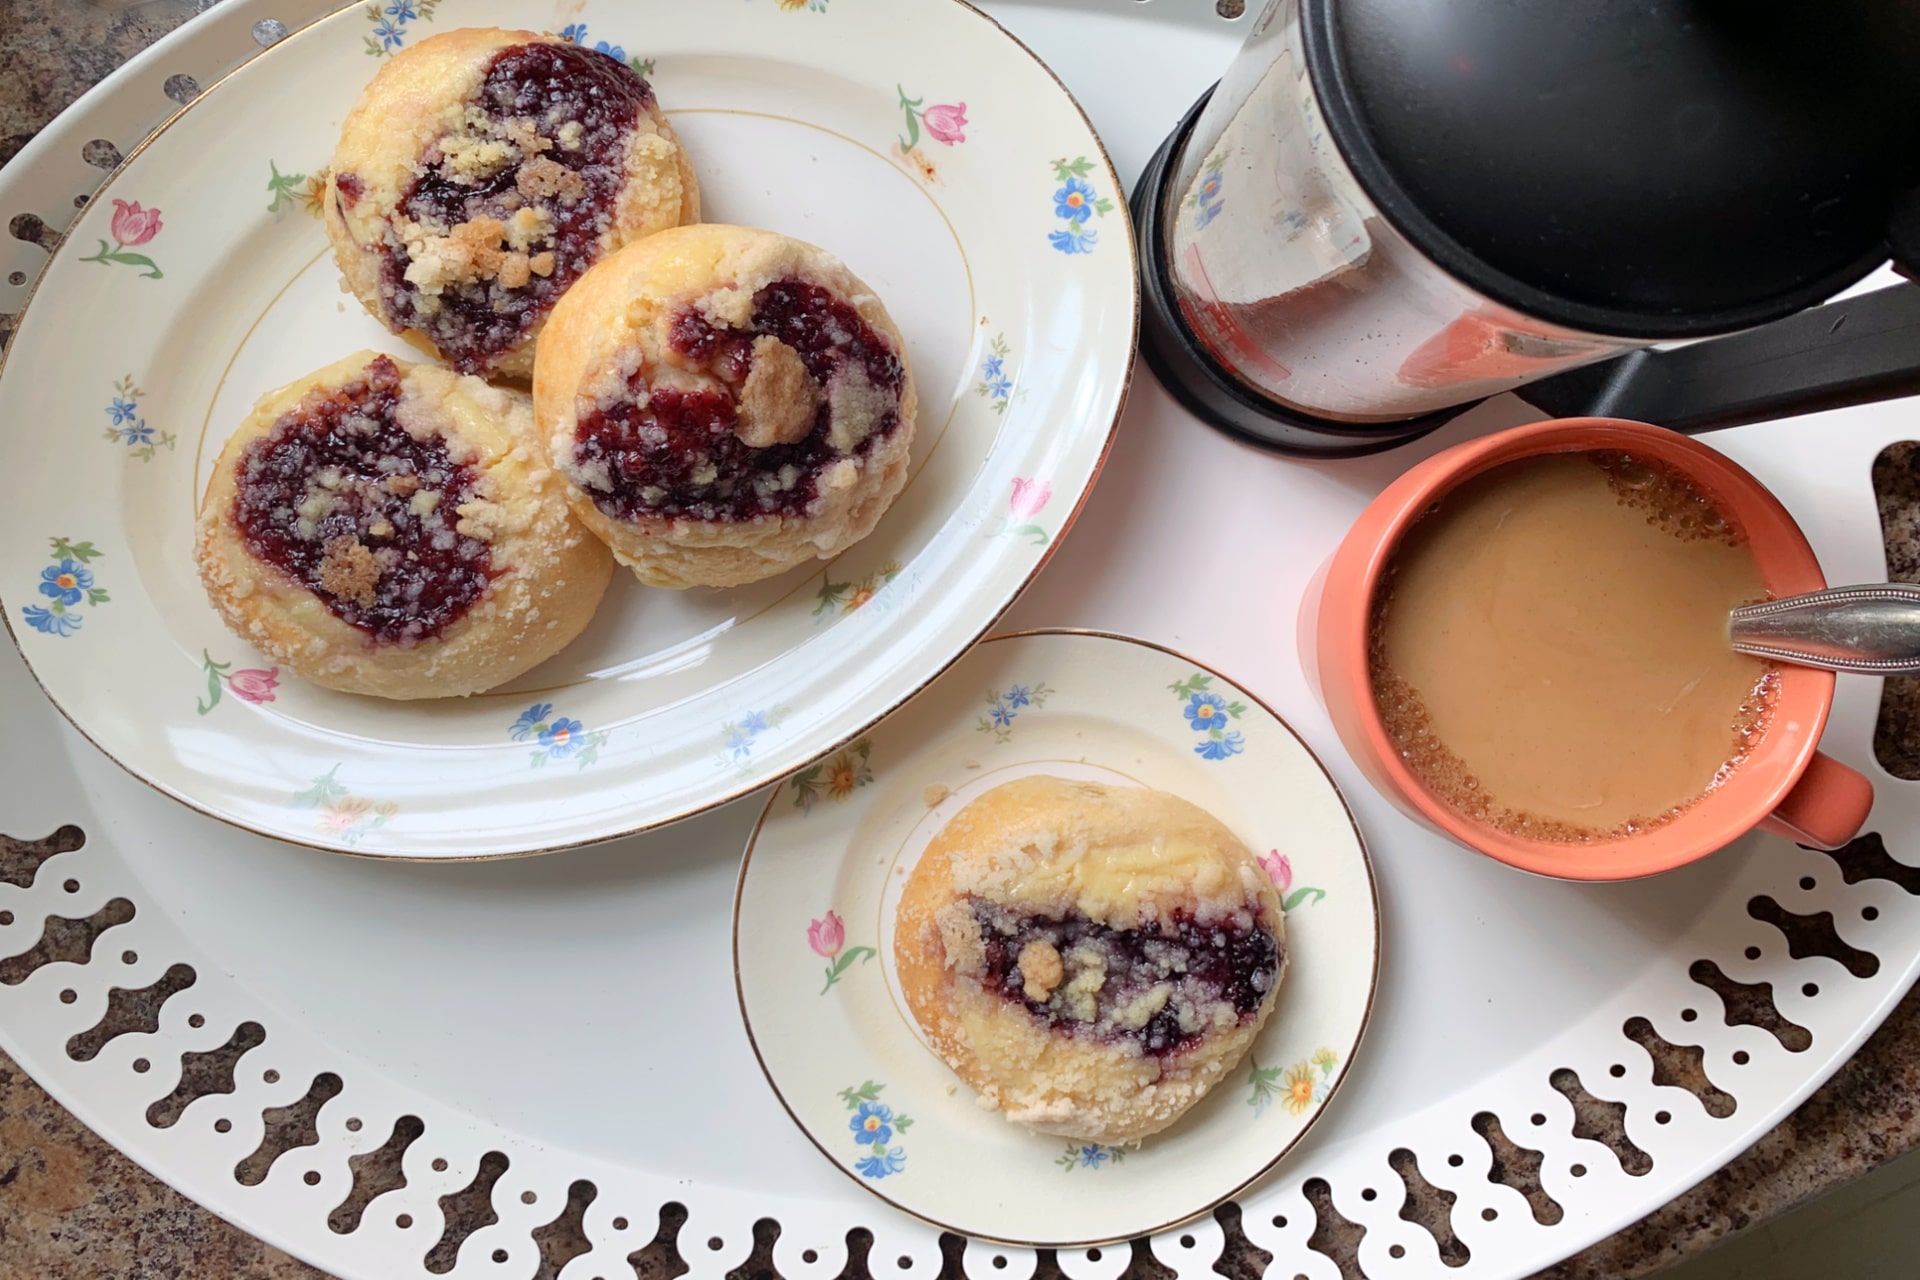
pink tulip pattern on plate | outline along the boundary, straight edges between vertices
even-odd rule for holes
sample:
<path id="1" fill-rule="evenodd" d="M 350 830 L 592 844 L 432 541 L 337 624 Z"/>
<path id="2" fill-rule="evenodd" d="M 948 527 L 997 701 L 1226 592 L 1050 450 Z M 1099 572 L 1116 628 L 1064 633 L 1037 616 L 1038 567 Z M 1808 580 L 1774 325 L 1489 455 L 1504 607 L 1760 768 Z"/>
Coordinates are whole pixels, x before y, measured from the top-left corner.
<path id="1" fill-rule="evenodd" d="M 203 671 L 207 678 L 207 698 L 195 701 L 198 714 L 205 716 L 220 703 L 225 692 L 229 692 L 242 701 L 254 704 L 275 702 L 280 670 L 277 666 L 269 669 L 233 669 L 233 664 L 213 661 L 208 651 L 203 650 Z"/>
<path id="2" fill-rule="evenodd" d="M 146 209 L 137 201 L 131 202 L 116 198 L 112 201 L 116 208 L 109 227 L 115 243 L 110 247 L 106 239 L 99 240 L 99 252 L 80 261 L 107 264 L 115 263 L 147 268 L 140 273 L 140 278 L 161 279 L 164 275 L 154 261 L 146 255 L 127 252 L 131 248 L 143 245 L 152 240 L 162 229 L 162 215 L 158 208 Z"/>
<path id="3" fill-rule="evenodd" d="M 934 141 L 946 146 L 953 146 L 964 142 L 967 123 L 965 102 L 924 106 L 925 98 L 909 98 L 902 87 L 897 85 L 900 106 L 904 113 L 907 129 L 901 140 L 902 150 L 910 152 L 917 146 L 923 132 Z"/>
<path id="4" fill-rule="evenodd" d="M 940 181 L 938 171 L 921 143 L 923 137 L 943 146 L 952 147 L 965 142 L 968 122 L 965 102 L 925 105 L 925 97 L 909 98 L 903 87 L 896 85 L 907 131 L 900 136 L 893 150 L 895 156 L 930 186 Z"/>
<path id="5" fill-rule="evenodd" d="M 1293 886 L 1294 878 L 1290 858 L 1276 850 L 1271 850 L 1257 860 L 1273 881 L 1281 896 L 1283 909 L 1290 911 L 1302 905 L 1320 901 L 1326 897 L 1326 891 L 1315 887 L 1304 886 L 1296 890 Z"/>
<path id="6" fill-rule="evenodd" d="M 1044 546 L 1051 540 L 1050 535 L 1036 520 L 1050 501 L 1052 494 L 1050 482 L 1037 478 L 1014 478 L 1009 503 L 1009 514 L 1001 517 L 988 531 L 987 536 L 1029 539 L 1036 545 Z"/>
<path id="7" fill-rule="evenodd" d="M 920 111 L 920 121 L 927 134 L 936 141 L 948 146 L 965 142 L 964 129 L 967 123 L 964 103 L 954 104 L 937 104 Z"/>
<path id="8" fill-rule="evenodd" d="M 870 961 L 878 954 L 874 948 L 865 946 L 845 947 L 846 939 L 844 921 L 830 908 L 823 918 L 810 921 L 807 933 L 809 945 L 816 954 L 830 962 L 825 970 L 826 980 L 820 994 L 824 994 L 834 986 L 853 964 Z"/>

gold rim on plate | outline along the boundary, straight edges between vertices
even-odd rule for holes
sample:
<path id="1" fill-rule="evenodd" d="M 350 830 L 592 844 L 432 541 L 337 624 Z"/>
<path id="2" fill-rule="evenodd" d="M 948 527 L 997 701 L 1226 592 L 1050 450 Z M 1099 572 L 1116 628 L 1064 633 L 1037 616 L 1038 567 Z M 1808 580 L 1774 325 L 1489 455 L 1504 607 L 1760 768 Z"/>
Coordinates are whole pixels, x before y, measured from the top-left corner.
<path id="1" fill-rule="evenodd" d="M 277 830 L 269 832 L 240 818 L 217 812 L 188 792 L 147 775 L 109 750 L 47 686 L 26 651 L 4 608 L 0 610 L 0 623 L 37 685 L 68 723 L 95 749 L 154 791 L 237 830 L 321 851 L 374 860 L 441 863 L 480 862 L 541 855 L 605 843 L 654 830 L 721 808 L 833 755 L 861 737 L 936 680 L 975 647 L 1046 568 L 1082 511 L 1110 455 L 1137 368 L 1140 295 L 1137 253 L 1130 210 L 1123 198 L 1116 200 L 1130 280 L 1127 348 L 1111 416 L 1081 492 L 1025 576 L 1007 591 L 1006 598 L 974 627 L 965 642 L 916 684 L 861 715 L 859 725 L 812 750 L 782 774 L 746 785 L 636 824 L 572 840 L 502 853 L 436 855 L 363 849 Z M 188 115 L 212 99 L 235 77 L 324 27 L 360 13 L 365 5 L 353 0 L 297 28 L 238 63 L 173 113 L 123 157 L 89 198 L 86 209 L 94 208 L 145 151 Z M 1122 197 L 1125 190 L 1104 143 L 1082 105 L 1052 69 L 1021 40 L 992 17 L 964 0 L 947 0 L 983 23 L 1046 74 L 1079 118 L 1112 191 Z M 11 355 L 19 346 L 40 291 L 86 212 L 81 209 L 61 234 L 29 288 L 7 346 L 0 350 L 0 380 L 6 376 Z"/>
<path id="2" fill-rule="evenodd" d="M 873 1181 L 862 1178 L 830 1151 L 790 1104 L 760 1047 L 748 1009 L 740 951 L 740 912 L 753 855 L 783 790 L 778 787 L 769 795 L 742 854 L 731 915 L 731 945 L 737 1005 L 750 1048 L 777 1101 L 797 1129 L 830 1165 L 867 1192 L 894 1208 L 940 1230 L 1007 1247 L 1041 1249 L 1096 1248 L 1156 1234 L 1194 1221 L 1235 1199 L 1268 1176 L 1319 1122 L 1348 1080 L 1366 1039 L 1379 990 L 1382 938 L 1379 886 L 1366 839 L 1345 797 L 1317 752 L 1270 704 L 1225 673 L 1171 647 L 1151 640 L 1096 629 L 1038 628 L 993 635 L 968 650 L 968 655 L 1004 641 L 1043 637 L 1078 637 L 1114 642 L 1155 652 L 1225 682 L 1276 722 L 1306 754 L 1337 801 L 1358 849 L 1368 888 L 1374 935 L 1365 995 L 1346 1068 L 1330 1086 L 1326 1098 L 1297 1133 L 1292 1134 L 1260 1169 L 1192 1211 L 1168 1220 L 1113 1235 L 1073 1240 L 1027 1240 L 964 1228 L 903 1204 Z"/>

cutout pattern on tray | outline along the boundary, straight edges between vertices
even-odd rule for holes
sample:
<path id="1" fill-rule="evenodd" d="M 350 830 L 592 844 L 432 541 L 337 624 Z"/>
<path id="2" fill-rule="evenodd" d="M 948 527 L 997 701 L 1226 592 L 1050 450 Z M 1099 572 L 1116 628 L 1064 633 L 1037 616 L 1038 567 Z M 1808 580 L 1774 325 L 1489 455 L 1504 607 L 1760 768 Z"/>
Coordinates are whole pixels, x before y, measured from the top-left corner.
<path id="1" fill-rule="evenodd" d="M 1305 1161 L 1273 1187 L 1134 1250 L 1079 1250 L 1054 1257 L 955 1240 L 856 1201 L 842 1230 L 711 1207 L 698 1219 L 675 1199 L 649 1203 L 601 1172 L 581 1177 L 539 1148 L 486 1139 L 469 1118 L 450 1115 L 437 1126 L 432 1105 L 394 1110 L 395 1089 L 311 1044 L 278 1040 L 262 1015 L 215 1022 L 201 1009 L 247 1004 L 228 979 L 202 980 L 186 942 L 140 914 L 132 898 L 117 893 L 83 916 L 54 911 L 72 884 L 108 881 L 107 856 L 70 824 L 43 838 L 0 838 L 0 879 L 8 920 L 0 934 L 0 978 L 26 994 L 91 1010 L 57 1044 L 62 1055 L 90 1072 L 81 1087 L 130 1098 L 146 1127 L 224 1143 L 236 1217 L 270 1214 L 278 1224 L 381 1239 L 378 1255 L 393 1260 L 405 1240 L 415 1275 L 455 1275 L 481 1262 L 506 1274 L 554 1276 L 586 1257 L 592 1273 L 657 1277 L 742 1271 L 792 1277 L 939 1275 L 1093 1277 L 1231 1274 L 1268 1256 L 1264 1274 L 1285 1276 L 1317 1255 L 1344 1277 L 1433 1273 L 1496 1274 L 1474 1264 L 1509 1232 L 1556 1228 L 1589 1184 L 1617 1175 L 1651 1179 L 1680 1130 L 1723 1124 L 1741 1111 L 1741 1073 L 1781 1065 L 1817 1044 L 1816 1031 L 1781 1014 L 1770 993 L 1779 985 L 1800 993 L 1798 1015 L 1818 1026 L 1814 978 L 1868 982 L 1885 968 L 1877 952 L 1839 940 L 1832 911 L 1755 910 L 1786 895 L 1818 893 L 1823 871 L 1906 898 L 1911 878 L 1875 832 L 1834 856 L 1780 846 L 1768 889 L 1739 901 L 1734 924 L 1751 945 L 1690 965 L 1666 1018 L 1637 1014 L 1620 1023 L 1611 1050 L 1581 1067 L 1558 1067 L 1502 1104 L 1442 1123 L 1422 1141 L 1326 1168 Z M 152 977 L 128 986 L 127 969 Z M 1764 1090 L 1778 1105 L 1778 1078 Z"/>

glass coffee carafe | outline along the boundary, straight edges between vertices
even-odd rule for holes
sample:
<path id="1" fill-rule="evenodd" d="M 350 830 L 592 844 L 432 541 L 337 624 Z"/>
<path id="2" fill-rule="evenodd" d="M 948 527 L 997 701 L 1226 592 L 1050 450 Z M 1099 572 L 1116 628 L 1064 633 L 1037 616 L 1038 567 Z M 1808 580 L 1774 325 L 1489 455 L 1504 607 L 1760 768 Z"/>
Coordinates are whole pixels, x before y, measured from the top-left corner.
<path id="1" fill-rule="evenodd" d="M 1270 0 L 1233 64 L 1157 154 L 1134 194 L 1146 283 L 1145 354 L 1170 389 L 1202 418 L 1277 448 L 1332 455 L 1374 451 L 1416 437 L 1486 396 L 1528 386 L 1550 412 L 1660 412 L 1672 425 L 1697 427 L 1920 390 L 1920 291 L 1907 284 L 1840 304 L 1846 317 L 1801 315 L 1891 259 L 1911 266 L 1920 251 L 1920 4 L 1832 0 L 1820 6 L 1678 0 L 1661 6 L 1603 0 Z M 1659 353 L 1641 350 L 1657 343 L 1739 332 L 1740 337 Z"/>

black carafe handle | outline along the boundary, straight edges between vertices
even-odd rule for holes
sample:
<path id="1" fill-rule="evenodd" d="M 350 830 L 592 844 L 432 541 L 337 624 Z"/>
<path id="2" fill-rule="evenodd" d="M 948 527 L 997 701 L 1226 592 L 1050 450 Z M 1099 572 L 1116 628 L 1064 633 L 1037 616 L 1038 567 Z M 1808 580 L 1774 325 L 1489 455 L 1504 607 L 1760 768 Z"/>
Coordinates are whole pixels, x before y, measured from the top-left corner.
<path id="1" fill-rule="evenodd" d="M 1647 422 L 1686 432 L 1698 432 L 1920 393 L 1920 283 L 1906 283 L 1821 306 L 1747 331 L 1668 350 L 1643 349 L 1517 388 L 1516 395 L 1553 417 L 1613 417 Z M 1889 229 L 1889 247 L 1896 270 L 1920 282 L 1920 190 L 1907 194 Z"/>

